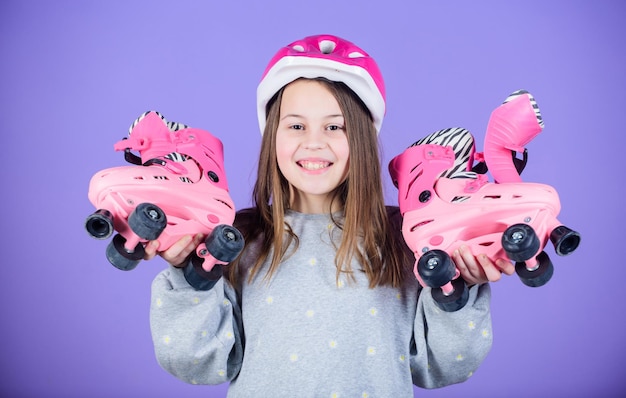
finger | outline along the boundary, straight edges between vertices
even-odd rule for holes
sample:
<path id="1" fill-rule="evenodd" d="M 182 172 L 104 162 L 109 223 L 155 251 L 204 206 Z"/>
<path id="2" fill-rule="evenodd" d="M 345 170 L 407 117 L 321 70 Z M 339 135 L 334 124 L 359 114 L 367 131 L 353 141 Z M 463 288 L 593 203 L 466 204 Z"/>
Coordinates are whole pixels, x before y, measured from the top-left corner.
<path id="1" fill-rule="evenodd" d="M 463 245 L 459 248 L 459 252 L 462 259 L 467 268 L 467 272 L 477 281 L 482 280 L 485 276 L 481 266 L 478 263 L 476 258 L 473 254 L 468 246 Z"/>
<path id="2" fill-rule="evenodd" d="M 501 271 L 507 275 L 513 275 L 515 272 L 515 266 L 509 261 L 502 259 L 497 259 L 495 264 Z"/>
<path id="3" fill-rule="evenodd" d="M 497 281 L 501 279 L 502 273 L 500 269 L 496 267 L 494 263 L 486 255 L 482 254 L 477 257 L 478 261 L 488 281 L 493 282 Z"/>
<path id="4" fill-rule="evenodd" d="M 189 235 L 186 235 L 171 246 L 168 249 L 161 253 L 162 258 L 172 265 L 177 266 L 181 264 L 184 260 L 191 252 L 190 246 L 193 241 L 193 237 Z"/>
<path id="5" fill-rule="evenodd" d="M 159 245 L 159 241 L 149 241 L 145 246 L 144 250 L 145 252 L 144 256 L 144 260 L 150 260 L 156 256 Z"/>
<path id="6" fill-rule="evenodd" d="M 193 245 L 194 249 L 203 241 L 204 237 L 202 234 L 199 233 L 194 236 Z"/>
<path id="7" fill-rule="evenodd" d="M 459 249 L 457 249 L 452 253 L 452 258 L 454 262 L 456 267 L 464 278 L 469 274 L 469 271 L 467 270 L 467 266 L 464 261 L 459 251 Z"/>
<path id="8" fill-rule="evenodd" d="M 161 254 L 162 256 L 167 262 L 176 267 L 182 267 L 186 265 L 186 261 L 191 253 L 195 251 L 203 238 L 203 234 L 197 234 L 194 236 L 189 235 L 184 237 L 173 245 L 168 250 Z"/>
<path id="9" fill-rule="evenodd" d="M 487 280 L 482 271 L 482 268 L 477 263 L 475 258 L 467 246 L 462 246 L 452 254 L 461 275 L 468 284 L 473 284 L 482 283 Z"/>

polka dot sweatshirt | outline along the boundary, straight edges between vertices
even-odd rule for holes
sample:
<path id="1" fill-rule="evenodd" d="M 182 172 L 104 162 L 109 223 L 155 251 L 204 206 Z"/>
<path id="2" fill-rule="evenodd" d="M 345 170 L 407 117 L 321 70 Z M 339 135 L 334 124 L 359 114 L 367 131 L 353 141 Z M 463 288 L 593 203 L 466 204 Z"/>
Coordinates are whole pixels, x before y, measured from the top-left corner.
<path id="1" fill-rule="evenodd" d="M 490 291 L 488 284 L 471 287 L 468 305 L 452 314 L 440 311 L 433 301 L 428 287 L 423 289 L 412 278 L 402 288 L 378 287 L 370 290 L 365 273 L 354 271 L 355 282 L 344 276 L 337 281 L 333 241 L 340 233 L 327 215 L 288 212 L 285 218 L 299 238 L 299 248 L 281 264 L 277 272 L 269 282 L 263 279 L 263 273 L 236 292 L 224 277 L 210 291 L 196 291 L 187 284 L 181 270 L 171 267 L 157 275 L 152 286 L 151 325 L 156 356 L 161 366 L 176 377 L 193 384 L 217 384 L 230 382 L 228 397 L 413 397 L 413 384 L 427 388 L 434 388 L 464 381 L 470 377 L 488 353 L 492 342 L 489 307 Z M 253 263 L 254 243 L 243 255 Z"/>

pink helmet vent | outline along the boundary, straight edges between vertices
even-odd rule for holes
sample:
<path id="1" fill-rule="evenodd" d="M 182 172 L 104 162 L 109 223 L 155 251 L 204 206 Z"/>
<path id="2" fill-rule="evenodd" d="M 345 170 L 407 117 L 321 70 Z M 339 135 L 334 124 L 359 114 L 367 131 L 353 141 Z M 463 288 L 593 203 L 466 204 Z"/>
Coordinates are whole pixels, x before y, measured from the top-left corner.
<path id="1" fill-rule="evenodd" d="M 355 92 L 371 112 L 376 129 L 379 133 L 385 112 L 385 89 L 382 75 L 375 61 L 365 51 L 348 41 L 332 35 L 318 35 L 304 38 L 280 49 L 269 62 L 257 90 L 257 109 L 259 124 L 262 134 L 265 127 L 266 107 L 270 99 L 285 85 L 299 78 L 312 78 L 323 77 L 333 81 L 343 82 Z"/>

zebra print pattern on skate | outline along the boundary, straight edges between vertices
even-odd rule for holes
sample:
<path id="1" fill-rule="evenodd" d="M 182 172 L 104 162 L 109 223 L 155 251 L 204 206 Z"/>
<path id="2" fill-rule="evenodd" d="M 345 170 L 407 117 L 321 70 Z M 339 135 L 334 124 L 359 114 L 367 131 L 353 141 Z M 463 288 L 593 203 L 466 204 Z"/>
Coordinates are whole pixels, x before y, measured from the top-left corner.
<path id="1" fill-rule="evenodd" d="M 461 128 L 447 128 L 435 132 L 415 142 L 410 147 L 425 144 L 435 144 L 443 146 L 451 146 L 455 154 L 455 161 L 452 167 L 442 173 L 439 177 L 454 178 L 476 178 L 476 173 L 468 170 L 471 169 L 474 151 L 474 140 L 472 135 L 467 129 Z"/>
<path id="2" fill-rule="evenodd" d="M 190 159 L 190 157 L 186 155 L 177 152 L 173 152 L 165 156 L 166 159 L 171 160 L 177 162 L 181 162 Z M 193 182 L 190 178 L 186 177 L 179 177 L 179 178 L 182 182 L 189 183 L 193 183 Z"/>
<path id="3" fill-rule="evenodd" d="M 543 128 L 545 127 L 543 119 L 540 110 L 536 101 L 534 97 L 527 91 L 523 89 L 516 91 L 511 94 L 504 100 L 503 105 L 522 95 L 526 94 L 529 98 L 530 102 L 532 106 L 537 119 L 538 124 Z"/>
<path id="4" fill-rule="evenodd" d="M 174 132 L 189 127 L 189 126 L 182 123 L 167 121 L 161 113 L 157 111 L 146 111 L 137 118 L 131 125 L 129 129 L 129 135 L 130 135 L 135 126 L 148 114 L 152 112 L 159 116 L 163 121 L 166 125 L 170 131 Z"/>

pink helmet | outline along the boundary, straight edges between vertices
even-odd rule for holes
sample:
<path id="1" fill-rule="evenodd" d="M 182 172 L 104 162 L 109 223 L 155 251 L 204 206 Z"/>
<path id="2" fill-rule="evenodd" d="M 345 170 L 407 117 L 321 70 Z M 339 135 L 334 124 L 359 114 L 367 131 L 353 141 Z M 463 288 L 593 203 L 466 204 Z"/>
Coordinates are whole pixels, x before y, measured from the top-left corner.
<path id="1" fill-rule="evenodd" d="M 323 77 L 333 81 L 341 81 L 354 91 L 365 104 L 372 115 L 376 130 L 380 131 L 385 110 L 385 89 L 382 75 L 375 61 L 365 51 L 348 41 L 332 35 L 315 35 L 296 41 L 281 49 L 276 53 L 267 66 L 257 90 L 257 108 L 259 124 L 262 135 L 264 130 L 266 121 L 266 108 L 269 101 L 283 86 L 299 78 L 310 78 Z"/>

